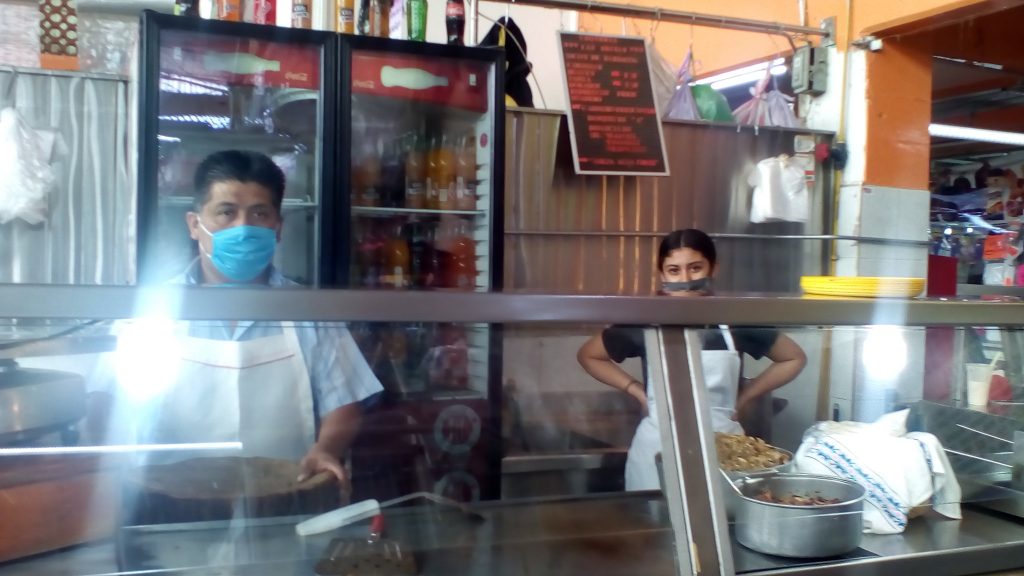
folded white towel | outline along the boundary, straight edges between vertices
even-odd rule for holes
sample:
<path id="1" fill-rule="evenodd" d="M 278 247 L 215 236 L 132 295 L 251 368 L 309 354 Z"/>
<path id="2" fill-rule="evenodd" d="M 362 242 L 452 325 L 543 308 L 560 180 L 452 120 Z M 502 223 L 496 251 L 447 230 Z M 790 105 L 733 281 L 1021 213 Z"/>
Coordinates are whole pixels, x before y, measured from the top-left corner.
<path id="1" fill-rule="evenodd" d="M 864 510 L 864 530 L 871 533 L 884 534 L 900 533 L 905 529 L 910 509 L 922 505 L 930 505 L 937 512 L 949 518 L 960 519 L 960 486 L 938 439 L 927 433 L 906 433 L 906 420 L 909 410 L 885 414 L 874 423 L 842 422 L 820 422 L 808 430 L 794 458 L 793 472 L 836 476 L 859 482 L 867 491 Z"/>

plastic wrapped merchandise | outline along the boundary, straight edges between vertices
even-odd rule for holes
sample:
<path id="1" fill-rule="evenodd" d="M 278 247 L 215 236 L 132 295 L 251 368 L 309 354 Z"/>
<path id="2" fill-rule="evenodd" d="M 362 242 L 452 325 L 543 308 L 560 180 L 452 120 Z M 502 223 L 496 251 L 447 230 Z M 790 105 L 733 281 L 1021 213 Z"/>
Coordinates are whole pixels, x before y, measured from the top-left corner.
<path id="1" fill-rule="evenodd" d="M 735 121 L 727 100 L 723 95 L 706 84 L 692 86 L 691 91 L 701 119 L 709 121 L 724 122 L 731 123 Z"/>
<path id="2" fill-rule="evenodd" d="M 79 17 L 79 47 L 81 68 L 86 71 L 127 76 L 132 73 L 133 57 L 138 48 L 139 32 L 139 22 L 137 17 L 103 13 L 96 14 L 84 13 Z"/>
<path id="3" fill-rule="evenodd" d="M 32 129 L 14 108 L 0 109 L 0 174 L 5 175 L 0 181 L 0 224 L 5 224 L 16 218 L 20 218 L 33 225 L 43 222 L 47 215 L 47 197 L 56 184 L 56 174 L 51 164 L 51 158 L 57 137 L 56 132 Z"/>
<path id="4" fill-rule="evenodd" d="M 783 155 L 762 160 L 748 178 L 748 184 L 754 188 L 752 199 L 750 222 L 755 223 L 781 221 L 802 223 L 807 221 L 809 212 L 809 195 L 806 184 L 804 170 L 794 164 L 788 156 Z"/>
<path id="5" fill-rule="evenodd" d="M 33 68 L 39 67 L 40 44 L 39 29 L 40 14 L 35 3 L 18 2 L 6 0 L 0 0 L 0 65 Z"/>
<path id="6" fill-rule="evenodd" d="M 693 78 L 691 73 L 692 61 L 692 51 L 688 51 L 686 56 L 678 71 L 674 90 L 665 111 L 664 118 L 676 120 L 700 120 L 700 115 L 693 94 L 689 85 Z"/>
<path id="7" fill-rule="evenodd" d="M 676 88 L 676 75 L 674 74 L 671 66 L 655 47 L 652 44 L 648 52 L 652 79 L 654 97 L 664 117 L 668 117 L 667 111 Z"/>
<path id="8" fill-rule="evenodd" d="M 776 79 L 766 70 L 765 76 L 750 90 L 752 99 L 739 106 L 733 111 L 736 121 L 742 124 L 761 126 L 790 127 L 799 127 L 800 123 L 790 107 L 793 98 L 779 91 Z M 774 88 L 770 91 L 766 91 L 770 79 Z"/>

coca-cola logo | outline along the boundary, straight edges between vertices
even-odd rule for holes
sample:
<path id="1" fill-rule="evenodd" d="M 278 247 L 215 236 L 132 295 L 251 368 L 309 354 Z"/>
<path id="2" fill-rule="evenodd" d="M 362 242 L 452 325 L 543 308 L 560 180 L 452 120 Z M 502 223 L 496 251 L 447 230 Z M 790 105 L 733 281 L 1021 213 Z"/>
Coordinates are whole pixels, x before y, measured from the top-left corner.
<path id="1" fill-rule="evenodd" d="M 376 88 L 375 82 L 371 80 L 354 80 L 353 83 L 353 87 L 365 89 L 371 89 L 371 90 Z"/>
<path id="2" fill-rule="evenodd" d="M 465 7 L 463 3 L 448 2 L 445 11 L 446 17 L 465 17 Z"/>
<path id="3" fill-rule="evenodd" d="M 308 73 L 288 72 L 284 75 L 287 80 L 292 80 L 297 81 L 304 82 L 308 81 L 309 77 Z"/>

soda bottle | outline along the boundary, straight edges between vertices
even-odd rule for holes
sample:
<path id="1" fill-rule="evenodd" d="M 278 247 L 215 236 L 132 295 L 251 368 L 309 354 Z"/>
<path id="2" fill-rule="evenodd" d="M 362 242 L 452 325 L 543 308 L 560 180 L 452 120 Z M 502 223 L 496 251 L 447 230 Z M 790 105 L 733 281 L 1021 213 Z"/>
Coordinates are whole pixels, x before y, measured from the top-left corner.
<path id="1" fill-rule="evenodd" d="M 453 258 L 452 284 L 456 289 L 471 291 L 475 289 L 476 276 L 475 259 L 475 244 L 470 236 L 470 224 L 466 221 L 459 218 L 450 250 Z"/>
<path id="2" fill-rule="evenodd" d="M 412 276 L 412 284 L 418 288 L 431 288 L 435 286 L 435 262 L 434 251 L 429 229 L 427 223 L 416 223 L 411 226 L 410 247 L 411 254 L 410 265 L 410 272 Z"/>
<path id="3" fill-rule="evenodd" d="M 447 43 L 449 45 L 463 46 L 464 42 L 463 38 L 465 25 L 465 6 L 463 0 L 447 0 L 445 13 L 446 17 Z"/>
<path id="4" fill-rule="evenodd" d="M 398 366 L 402 366 L 406 363 L 408 352 L 408 340 L 406 334 L 406 325 L 402 324 L 394 324 L 391 328 L 388 340 L 388 358 Z"/>
<path id="5" fill-rule="evenodd" d="M 276 0 L 252 0 L 251 5 L 252 15 L 252 22 L 265 25 L 276 25 Z"/>
<path id="6" fill-rule="evenodd" d="M 435 136 L 431 141 L 426 154 L 427 159 L 426 186 L 426 195 L 425 208 L 432 210 L 436 210 L 440 209 L 439 193 L 438 181 L 439 183 L 439 172 L 438 172 L 440 148 L 441 144 L 439 139 Z"/>
<path id="7" fill-rule="evenodd" d="M 412 209 L 422 209 L 426 207 L 426 160 L 419 136 L 413 133 L 406 139 L 405 176 L 406 180 L 405 201 L 405 207 Z"/>
<path id="8" fill-rule="evenodd" d="M 371 207 L 380 206 L 380 159 L 379 150 L 375 144 L 366 145 L 357 170 L 359 186 L 358 192 L 361 206 Z"/>
<path id="9" fill-rule="evenodd" d="M 242 21 L 243 17 L 241 0 L 216 0 L 217 14 L 217 19 L 228 21 Z"/>
<path id="10" fill-rule="evenodd" d="M 355 259 L 359 284 L 364 287 L 374 288 L 380 285 L 381 242 L 374 232 L 372 221 L 367 221 L 361 228 L 357 243 Z"/>
<path id="11" fill-rule="evenodd" d="M 370 0 L 360 0 L 357 28 L 357 33 L 360 35 L 370 35 Z"/>
<path id="12" fill-rule="evenodd" d="M 381 161 L 381 184 L 380 189 L 381 205 L 391 207 L 402 208 L 405 203 L 405 190 L 406 186 L 405 159 L 402 155 L 402 146 L 400 141 L 395 140 L 388 144 Z"/>
<path id="13" fill-rule="evenodd" d="M 407 30 L 407 39 L 417 41 L 426 41 L 427 15 L 427 0 L 408 0 L 405 11 Z"/>
<path id="14" fill-rule="evenodd" d="M 456 179 L 456 194 L 455 209 L 469 211 L 476 209 L 476 137 L 470 133 L 462 139 L 457 156 Z"/>
<path id="15" fill-rule="evenodd" d="M 390 0 L 370 0 L 369 5 L 369 35 L 372 36 L 385 38 L 389 37 L 390 31 L 389 17 L 390 17 L 391 4 Z"/>
<path id="16" fill-rule="evenodd" d="M 438 207 L 442 210 L 456 210 L 456 161 L 453 143 L 446 134 L 440 138 L 440 144 L 437 152 L 436 183 L 438 190 Z"/>
<path id="17" fill-rule="evenodd" d="M 355 0 L 340 0 L 339 4 L 338 23 L 338 32 L 345 34 L 353 34 L 355 29 Z"/>
<path id="18" fill-rule="evenodd" d="M 175 15 L 190 17 L 200 17 L 199 8 L 199 0 L 176 0 L 174 11 Z"/>
<path id="19" fill-rule="evenodd" d="M 403 227 L 400 221 L 394 227 L 391 235 L 388 239 L 385 246 L 384 267 L 382 277 L 382 285 L 400 289 L 409 287 L 410 279 L 410 255 L 409 246 L 404 233 Z"/>
<path id="20" fill-rule="evenodd" d="M 293 0 L 292 9 L 292 28 L 310 29 L 312 26 L 312 0 Z"/>

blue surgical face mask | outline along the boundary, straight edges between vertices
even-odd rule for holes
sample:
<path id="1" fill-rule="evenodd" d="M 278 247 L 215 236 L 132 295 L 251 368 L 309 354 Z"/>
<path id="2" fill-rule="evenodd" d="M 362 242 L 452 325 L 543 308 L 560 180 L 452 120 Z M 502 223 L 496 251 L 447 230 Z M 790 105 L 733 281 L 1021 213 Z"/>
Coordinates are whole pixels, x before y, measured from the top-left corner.
<path id="1" fill-rule="evenodd" d="M 709 292 L 711 285 L 711 277 L 705 277 L 689 281 L 669 282 L 662 282 L 662 290 L 665 292 L 682 292 L 686 291 L 697 292 Z"/>
<path id="2" fill-rule="evenodd" d="M 223 276 L 235 282 L 249 282 L 265 271 L 272 261 L 277 242 L 277 235 L 274 229 L 258 226 L 244 225 L 228 228 L 212 233 L 199 220 L 198 225 L 212 240 L 212 248 L 210 254 L 205 251 L 200 242 L 200 250 Z"/>

